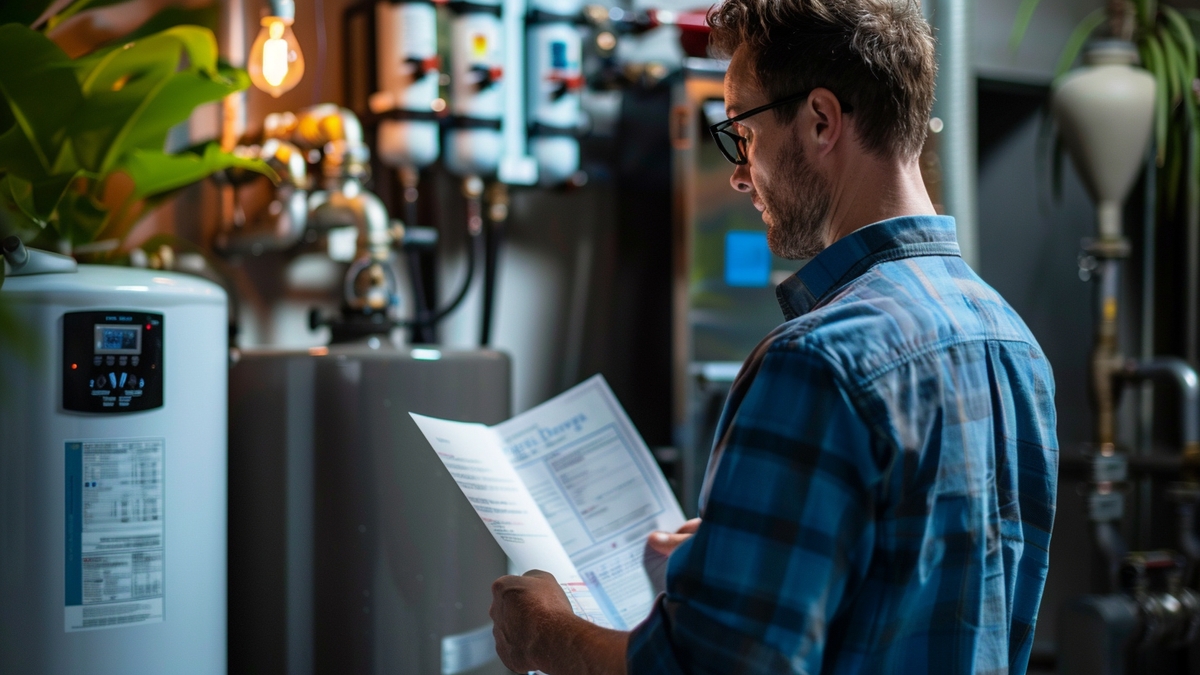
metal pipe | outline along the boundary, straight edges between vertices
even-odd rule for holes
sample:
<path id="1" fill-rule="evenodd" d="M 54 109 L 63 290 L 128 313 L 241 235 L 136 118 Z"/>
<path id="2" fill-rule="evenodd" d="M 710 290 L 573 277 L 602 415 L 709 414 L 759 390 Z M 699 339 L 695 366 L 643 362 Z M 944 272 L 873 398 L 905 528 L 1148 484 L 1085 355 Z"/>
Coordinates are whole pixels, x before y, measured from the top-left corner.
<path id="1" fill-rule="evenodd" d="M 415 248 L 410 248 L 405 252 L 414 301 L 413 317 L 417 322 L 410 331 L 410 342 L 417 344 L 430 344 L 436 341 L 436 327 L 423 323 L 436 299 L 426 287 L 424 266 L 421 252 Z M 418 226 L 419 171 L 415 166 L 407 165 L 399 168 L 397 172 L 400 184 L 406 230 L 410 231 Z"/>
<path id="2" fill-rule="evenodd" d="M 306 229 L 308 218 L 307 170 L 303 155 L 296 145 L 270 137 L 255 153 L 270 165 L 280 177 L 281 182 L 265 216 L 246 226 L 238 227 L 236 221 L 241 214 L 240 208 L 228 213 L 215 243 L 217 249 L 225 253 L 249 253 L 255 255 L 268 251 L 280 251 L 289 249 L 300 241 Z"/>
<path id="3" fill-rule="evenodd" d="M 1118 574 L 1121 562 L 1128 553 L 1128 549 L 1114 520 L 1094 523 L 1093 531 L 1094 541 L 1100 564 L 1093 567 L 1093 585 L 1102 592 L 1111 592 L 1118 589 Z"/>
<path id="4" fill-rule="evenodd" d="M 1155 315 L 1156 295 L 1155 291 L 1156 259 L 1156 206 L 1157 200 L 1156 165 L 1154 147 L 1149 147 L 1145 161 L 1142 262 L 1142 291 L 1140 355 L 1143 360 L 1150 360 L 1155 354 Z M 1139 392 L 1138 439 L 1138 455 L 1149 456 L 1153 442 L 1153 425 L 1154 395 L 1152 382 L 1144 382 Z M 1144 549 L 1150 547 L 1150 539 L 1153 486 L 1150 478 L 1142 477 L 1138 485 L 1137 539 L 1139 547 Z"/>
<path id="5" fill-rule="evenodd" d="M 1197 504 L 1195 500 L 1181 500 L 1178 504 L 1178 541 L 1180 550 L 1186 558 L 1188 562 L 1184 575 L 1185 584 L 1190 585 L 1194 584 L 1197 567 L 1200 563 L 1200 539 L 1196 532 L 1196 516 Z"/>
<path id="6" fill-rule="evenodd" d="M 979 255 L 976 186 L 976 98 L 971 36 L 973 21 L 971 8 L 973 3 L 968 0 L 938 0 L 934 5 L 931 19 L 938 37 L 938 59 L 937 96 L 933 111 L 945 124 L 939 138 L 939 152 L 942 172 L 944 205 L 947 213 L 955 218 L 962 258 L 974 269 L 979 270 Z"/>
<path id="7" fill-rule="evenodd" d="M 1120 263 L 1118 259 L 1106 258 L 1100 261 L 1100 274 L 1097 296 L 1097 311 L 1098 317 L 1091 363 L 1092 393 L 1096 410 L 1096 439 L 1101 455 L 1112 455 L 1115 450 L 1115 405 L 1116 395 L 1114 377 L 1124 365 L 1117 351 L 1117 324 Z"/>
<path id="8" fill-rule="evenodd" d="M 1175 357 L 1156 357 L 1149 360 L 1131 360 L 1127 361 L 1121 374 L 1127 378 L 1136 380 L 1147 379 L 1168 380 L 1175 384 L 1180 393 L 1181 401 L 1180 419 L 1181 427 L 1181 440 L 1185 461 L 1200 459 L 1200 382 L 1195 369 L 1182 359 Z"/>

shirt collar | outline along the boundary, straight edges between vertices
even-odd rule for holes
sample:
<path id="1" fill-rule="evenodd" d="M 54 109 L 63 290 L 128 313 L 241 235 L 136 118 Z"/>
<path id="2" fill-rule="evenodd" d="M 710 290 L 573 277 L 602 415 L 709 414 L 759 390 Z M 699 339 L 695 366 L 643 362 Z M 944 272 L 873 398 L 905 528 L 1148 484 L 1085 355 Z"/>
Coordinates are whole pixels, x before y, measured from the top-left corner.
<path id="1" fill-rule="evenodd" d="M 922 215 L 896 217 L 863 227 L 840 239 L 813 258 L 796 273 L 777 286 L 776 295 L 786 320 L 792 320 L 810 311 L 825 299 L 879 262 L 926 255 L 959 256 L 960 252 L 956 238 L 955 220 L 951 217 Z"/>

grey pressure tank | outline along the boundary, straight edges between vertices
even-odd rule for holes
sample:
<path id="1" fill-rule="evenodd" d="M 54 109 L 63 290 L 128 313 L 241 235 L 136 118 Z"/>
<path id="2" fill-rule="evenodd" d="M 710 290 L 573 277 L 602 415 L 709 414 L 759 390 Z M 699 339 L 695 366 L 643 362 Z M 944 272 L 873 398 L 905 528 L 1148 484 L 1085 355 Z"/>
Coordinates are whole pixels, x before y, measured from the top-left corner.
<path id="1" fill-rule="evenodd" d="M 392 347 L 385 340 L 366 343 L 298 351 L 264 350 L 242 351 L 230 371 L 230 647 L 230 673 L 285 674 L 496 675 L 507 672 L 496 658 L 488 613 L 491 581 L 506 573 L 506 559 L 407 413 L 411 412 L 494 425 L 510 415 L 510 362 L 498 352 Z"/>

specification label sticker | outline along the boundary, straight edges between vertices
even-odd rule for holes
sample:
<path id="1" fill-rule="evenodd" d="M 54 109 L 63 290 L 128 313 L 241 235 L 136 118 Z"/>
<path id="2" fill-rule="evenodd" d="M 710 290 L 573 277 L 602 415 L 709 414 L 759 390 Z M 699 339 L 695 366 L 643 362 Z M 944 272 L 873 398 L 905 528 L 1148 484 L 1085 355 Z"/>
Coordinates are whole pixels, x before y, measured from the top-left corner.
<path id="1" fill-rule="evenodd" d="M 162 622 L 164 614 L 165 535 L 164 496 L 164 439 L 107 439 L 67 442 L 65 472 L 65 630 L 69 632 Z"/>

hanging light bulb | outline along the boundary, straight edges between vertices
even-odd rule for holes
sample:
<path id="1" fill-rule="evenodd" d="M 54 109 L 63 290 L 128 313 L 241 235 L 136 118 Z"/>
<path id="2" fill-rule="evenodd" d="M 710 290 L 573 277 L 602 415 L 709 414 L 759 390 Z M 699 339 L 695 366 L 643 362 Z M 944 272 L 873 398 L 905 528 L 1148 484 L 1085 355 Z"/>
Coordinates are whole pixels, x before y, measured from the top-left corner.
<path id="1" fill-rule="evenodd" d="M 255 86 L 277 98 L 294 87 L 304 74 L 304 60 L 299 44 L 291 27 L 294 20 L 295 10 L 292 0 L 272 0 L 270 14 L 261 20 L 261 29 L 251 49 L 247 66 L 248 75 Z"/>

